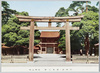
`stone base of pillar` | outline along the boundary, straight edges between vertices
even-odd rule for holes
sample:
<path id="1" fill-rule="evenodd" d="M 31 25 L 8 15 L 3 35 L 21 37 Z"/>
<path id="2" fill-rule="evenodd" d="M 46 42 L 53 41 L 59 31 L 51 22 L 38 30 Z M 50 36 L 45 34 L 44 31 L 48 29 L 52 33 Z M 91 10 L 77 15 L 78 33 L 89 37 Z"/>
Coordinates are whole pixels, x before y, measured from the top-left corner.
<path id="1" fill-rule="evenodd" d="M 52 53 L 55 54 L 55 52 Z"/>

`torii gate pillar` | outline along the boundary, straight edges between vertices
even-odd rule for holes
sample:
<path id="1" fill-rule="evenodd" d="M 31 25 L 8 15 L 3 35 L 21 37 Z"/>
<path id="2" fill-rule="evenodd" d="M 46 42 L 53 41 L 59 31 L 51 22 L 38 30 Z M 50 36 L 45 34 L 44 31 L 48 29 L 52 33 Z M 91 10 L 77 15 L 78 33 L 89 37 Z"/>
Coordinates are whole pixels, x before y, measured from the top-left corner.
<path id="1" fill-rule="evenodd" d="M 32 19 L 30 23 L 30 33 L 29 46 L 29 61 L 33 61 L 33 57 L 34 49 L 33 51 L 34 47 L 34 20 Z"/>
<path id="2" fill-rule="evenodd" d="M 65 26 L 65 37 L 66 41 L 65 39 L 66 43 L 65 46 L 66 44 L 66 59 L 67 61 L 71 61 L 71 54 L 70 41 L 70 35 L 69 22 L 67 18 Z"/>

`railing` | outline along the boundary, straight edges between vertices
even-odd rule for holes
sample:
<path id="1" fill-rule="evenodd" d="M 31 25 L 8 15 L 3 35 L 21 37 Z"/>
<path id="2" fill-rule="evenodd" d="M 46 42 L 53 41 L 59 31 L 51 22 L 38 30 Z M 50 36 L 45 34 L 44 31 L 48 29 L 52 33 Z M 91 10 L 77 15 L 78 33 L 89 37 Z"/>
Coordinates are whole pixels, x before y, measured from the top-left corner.
<path id="1" fill-rule="evenodd" d="M 85 56 L 74 56 L 73 54 L 72 58 L 72 62 L 75 63 L 99 63 L 99 57 L 97 56 L 87 56 L 89 57 Z"/>
<path id="2" fill-rule="evenodd" d="M 27 56 L 15 56 L 12 55 L 8 56 L 2 56 L 1 59 L 1 63 L 27 63 L 28 59 Z"/>

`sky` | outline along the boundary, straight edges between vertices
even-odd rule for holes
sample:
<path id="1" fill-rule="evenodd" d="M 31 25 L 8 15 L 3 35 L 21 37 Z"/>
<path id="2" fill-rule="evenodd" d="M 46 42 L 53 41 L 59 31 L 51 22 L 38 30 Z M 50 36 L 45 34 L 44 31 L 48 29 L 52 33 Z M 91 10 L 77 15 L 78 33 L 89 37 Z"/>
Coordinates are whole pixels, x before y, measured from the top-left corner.
<path id="1" fill-rule="evenodd" d="M 29 16 L 55 16 L 56 12 L 60 9 L 58 8 L 64 7 L 66 10 L 72 2 L 73 1 L 7 1 L 9 4 L 11 9 L 12 9 L 16 10 L 20 12 L 24 11 L 29 13 Z M 41 27 L 42 26 L 49 26 L 47 24 L 49 23 L 37 23 L 37 25 Z M 91 5 L 94 6 L 95 6 L 98 8 L 100 6 L 97 6 L 96 5 L 97 1 L 91 1 Z M 56 26 L 56 23 L 52 23 L 52 26 Z M 70 12 L 70 16 L 72 13 L 73 12 Z M 62 23 L 62 27 L 64 24 L 65 23 Z"/>

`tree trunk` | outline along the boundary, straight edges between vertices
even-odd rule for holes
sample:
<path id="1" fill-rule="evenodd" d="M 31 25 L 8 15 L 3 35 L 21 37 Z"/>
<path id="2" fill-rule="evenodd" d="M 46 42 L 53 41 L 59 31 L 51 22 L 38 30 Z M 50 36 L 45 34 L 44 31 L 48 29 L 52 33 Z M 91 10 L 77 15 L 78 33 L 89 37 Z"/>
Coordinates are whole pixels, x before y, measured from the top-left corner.
<path id="1" fill-rule="evenodd" d="M 88 5 L 86 0 L 86 13 L 88 10 L 87 4 Z"/>

